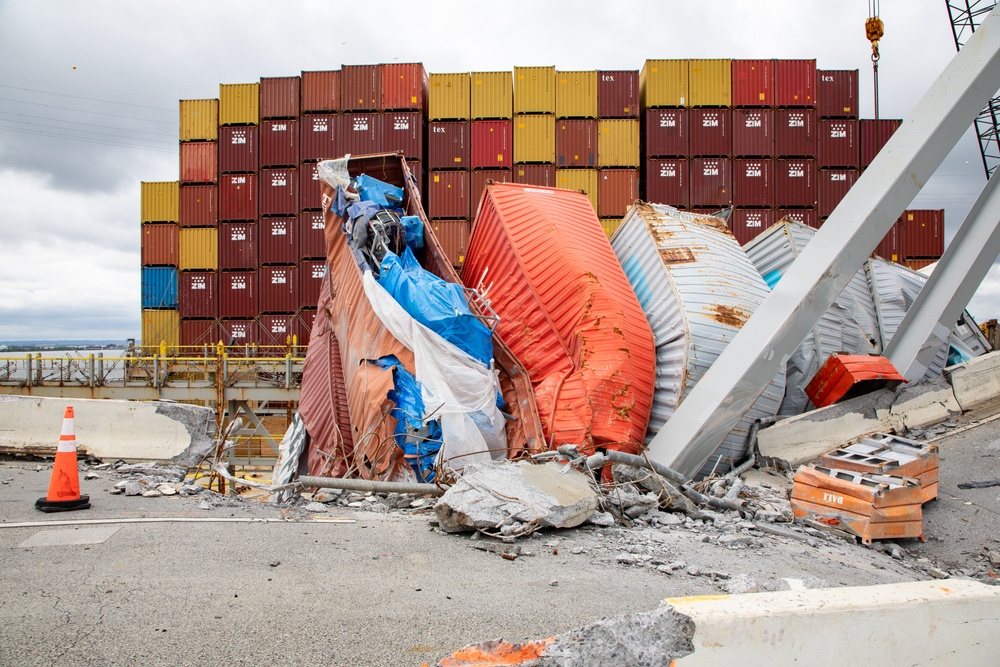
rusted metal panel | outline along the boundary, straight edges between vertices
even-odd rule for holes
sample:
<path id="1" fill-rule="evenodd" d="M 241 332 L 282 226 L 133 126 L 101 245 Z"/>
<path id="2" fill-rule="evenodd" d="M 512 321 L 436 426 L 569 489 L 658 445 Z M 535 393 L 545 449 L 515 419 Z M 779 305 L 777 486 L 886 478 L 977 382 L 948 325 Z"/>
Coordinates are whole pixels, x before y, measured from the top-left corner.
<path id="1" fill-rule="evenodd" d="M 774 107 L 773 89 L 774 83 L 773 60 L 731 60 L 732 107 Z"/>
<path id="2" fill-rule="evenodd" d="M 302 209 L 315 209 L 320 207 L 321 203 L 321 199 L 319 180 L 315 162 L 303 162 L 298 170 L 299 184 L 299 201 Z"/>
<path id="3" fill-rule="evenodd" d="M 218 273 L 214 271 L 185 271 L 178 274 L 178 309 L 181 318 L 216 318 L 218 314 Z"/>
<path id="4" fill-rule="evenodd" d="M 774 60 L 774 84 L 775 90 L 774 99 L 776 107 L 815 107 L 816 101 L 816 60 Z"/>
<path id="5" fill-rule="evenodd" d="M 377 65 L 344 65 L 341 69 L 341 108 L 345 111 L 378 111 L 381 100 L 381 68 Z"/>
<path id="6" fill-rule="evenodd" d="M 471 133 L 468 121 L 435 121 L 428 124 L 427 153 L 427 160 L 429 169 L 462 169 L 469 168 L 471 164 Z"/>
<path id="7" fill-rule="evenodd" d="M 281 169 L 261 169 L 259 183 L 260 191 L 260 202 L 259 211 L 261 216 L 274 215 L 295 215 L 299 212 L 298 179 L 297 169 L 279 168 Z"/>
<path id="8" fill-rule="evenodd" d="M 518 163 L 555 163 L 555 114 L 515 114 L 513 122 L 514 152 L 514 161 Z"/>
<path id="9" fill-rule="evenodd" d="M 904 210 L 902 217 L 905 249 L 907 258 L 940 258 L 944 251 L 944 209 L 935 210 Z"/>
<path id="10" fill-rule="evenodd" d="M 686 157 L 690 154 L 689 137 L 689 122 L 687 109 L 647 109 L 645 113 L 644 154 L 648 157 Z"/>
<path id="11" fill-rule="evenodd" d="M 293 313 L 298 307 L 298 266 L 260 266 L 257 272 L 260 311 L 264 313 Z"/>
<path id="12" fill-rule="evenodd" d="M 382 137 L 380 150 L 387 152 L 402 152 L 408 159 L 421 159 L 424 153 L 424 147 L 423 143 L 424 131 L 423 114 L 419 111 L 391 111 L 380 114 L 382 125 L 381 133 Z"/>
<path id="13" fill-rule="evenodd" d="M 816 167 L 815 160 L 807 159 L 775 159 L 774 164 L 774 201 L 776 205 L 784 207 L 815 207 L 817 199 L 816 184 Z"/>
<path id="14" fill-rule="evenodd" d="M 325 239 L 325 223 L 322 211 L 315 211 L 311 210 L 299 212 L 299 241 L 300 255 L 302 259 L 311 258 L 322 258 L 326 256 Z"/>
<path id="15" fill-rule="evenodd" d="M 190 270 L 218 270 L 218 231 L 214 228 L 181 228 L 178 235 L 179 249 L 178 267 L 181 271 Z"/>
<path id="16" fill-rule="evenodd" d="M 388 111 L 399 110 L 424 110 L 428 83 L 428 75 L 422 63 L 392 63 L 381 65 L 381 100 L 380 109 Z"/>
<path id="17" fill-rule="evenodd" d="M 328 70 L 326 71 L 302 71 L 301 76 L 301 88 L 300 109 L 302 114 L 313 113 L 336 112 L 341 111 L 340 98 L 340 70 Z"/>
<path id="18" fill-rule="evenodd" d="M 731 59 L 693 59 L 688 61 L 689 71 L 689 96 L 688 105 L 694 107 L 730 107 L 732 103 Z"/>
<path id="19" fill-rule="evenodd" d="M 817 164 L 819 168 L 857 169 L 860 165 L 860 157 L 858 121 L 847 119 L 827 119 L 817 121 Z"/>
<path id="20" fill-rule="evenodd" d="M 472 119 L 501 119 L 508 120 L 512 119 L 513 105 L 512 71 L 502 71 L 498 72 L 471 72 L 471 99 L 470 110 Z"/>
<path id="21" fill-rule="evenodd" d="M 220 84 L 219 107 L 219 125 L 253 125 L 259 123 L 259 82 L 249 84 Z"/>
<path id="22" fill-rule="evenodd" d="M 427 117 L 428 121 L 443 120 L 468 120 L 470 115 L 471 78 L 469 72 L 461 73 L 435 73 L 429 75 L 428 94 L 428 112 Z"/>
<path id="23" fill-rule="evenodd" d="M 300 157 L 303 162 L 337 158 L 343 154 L 340 144 L 340 125 L 338 116 L 334 114 L 311 114 L 302 116 L 299 122 L 300 138 L 299 144 L 300 150 Z"/>
<path id="24" fill-rule="evenodd" d="M 142 222 L 178 222 L 179 212 L 179 181 L 169 182 L 141 182 L 141 214 Z"/>
<path id="25" fill-rule="evenodd" d="M 859 126 L 861 141 L 860 167 L 865 168 L 871 164 L 877 154 L 903 122 L 897 119 L 881 119 L 877 121 L 870 119 L 860 120 Z M 878 136 L 876 140 L 876 128 L 878 128 Z"/>
<path id="26" fill-rule="evenodd" d="M 454 267 L 459 268 L 464 264 L 469 242 L 471 225 L 469 220 L 431 220 L 431 226 L 446 256 Z"/>
<path id="27" fill-rule="evenodd" d="M 596 119 L 598 115 L 598 102 L 597 98 L 598 76 L 596 69 L 591 71 L 555 71 L 556 107 L 555 112 L 558 118 L 589 118 Z"/>
<path id="28" fill-rule="evenodd" d="M 217 225 L 218 189 L 216 185 L 181 185 L 179 189 L 179 223 L 181 227 L 213 227 Z"/>
<path id="29" fill-rule="evenodd" d="M 588 119 L 573 120 L 565 119 L 558 119 L 556 123 L 556 167 L 597 167 L 597 121 Z"/>
<path id="30" fill-rule="evenodd" d="M 642 195 L 646 201 L 678 207 L 685 208 L 690 204 L 688 164 L 688 160 L 669 158 L 647 159 L 646 164 L 645 178 L 643 184 L 645 190 Z"/>
<path id="31" fill-rule="evenodd" d="M 858 70 L 817 70 L 816 103 L 818 118 L 839 118 L 858 119 Z"/>
<path id="32" fill-rule="evenodd" d="M 488 181 L 503 182 L 513 182 L 512 173 L 512 169 L 478 169 L 471 172 L 471 195 L 470 200 L 473 215 L 478 207 Z"/>
<path id="33" fill-rule="evenodd" d="M 178 240 L 178 225 L 173 223 L 142 224 L 141 229 L 142 236 L 141 243 L 141 260 L 142 266 L 177 266 L 179 249 Z"/>
<path id="34" fill-rule="evenodd" d="M 732 134 L 733 148 L 732 152 L 735 157 L 772 157 L 775 152 L 774 113 L 773 109 L 755 108 L 740 109 L 732 110 Z"/>
<path id="35" fill-rule="evenodd" d="M 463 274 L 474 285 L 487 269 L 492 305 L 500 317 L 496 330 L 526 366 L 535 388 L 546 436 L 553 442 L 579 444 L 588 450 L 597 444 L 637 452 L 645 433 L 655 378 L 652 334 L 629 282 L 608 244 L 602 228 L 588 200 L 580 193 L 513 184 L 492 184 L 474 225 Z M 587 361 L 600 359 L 599 366 Z"/>
<path id="36" fill-rule="evenodd" d="M 736 207 L 729 218 L 729 228 L 736 239 L 741 245 L 745 245 L 769 228 L 777 219 L 777 212 L 771 209 L 751 209 Z"/>
<path id="37" fill-rule="evenodd" d="M 733 202 L 736 207 L 772 207 L 774 198 L 773 175 L 773 164 L 771 160 L 755 158 L 741 158 L 733 160 Z"/>
<path id="38" fill-rule="evenodd" d="M 262 77 L 260 81 L 260 119 L 289 119 L 296 118 L 300 112 L 300 89 L 301 79 L 297 76 L 291 77 Z"/>
<path id="39" fill-rule="evenodd" d="M 298 308 L 305 307 L 318 303 L 320 293 L 326 272 L 325 259 L 300 260 L 298 274 L 299 285 L 298 290 Z"/>
<path id="40" fill-rule="evenodd" d="M 219 253 L 219 270 L 250 270 L 256 268 L 258 264 L 258 238 L 257 224 L 253 222 L 224 222 L 219 225 L 218 235 Z"/>
<path id="41" fill-rule="evenodd" d="M 620 218 L 626 215 L 628 209 L 639 197 L 639 169 L 619 169 L 600 169 L 598 176 L 597 201 L 598 201 L 597 211 L 600 218 Z"/>
<path id="42" fill-rule="evenodd" d="M 179 344 L 182 346 L 195 346 L 214 345 L 221 340 L 221 331 L 215 319 L 181 319 L 179 325 Z"/>
<path id="43" fill-rule="evenodd" d="M 689 106 L 689 68 L 687 60 L 646 60 L 639 76 L 640 100 L 643 108 L 666 107 L 682 107 Z"/>
<path id="44" fill-rule="evenodd" d="M 691 156 L 718 157 L 732 156 L 732 112 L 728 109 L 698 109 L 689 109 L 689 152 Z"/>
<path id="45" fill-rule="evenodd" d="M 278 264 L 295 264 L 299 258 L 299 250 L 297 228 L 297 218 L 292 216 L 282 216 L 280 217 L 261 217 L 257 225 L 258 257 L 259 265 Z"/>
<path id="46" fill-rule="evenodd" d="M 775 149 L 774 156 L 779 157 L 815 157 L 816 153 L 817 122 L 815 111 L 810 109 L 775 109 Z"/>
<path id="47" fill-rule="evenodd" d="M 574 190 L 582 192 L 588 197 L 595 212 L 598 210 L 598 170 L 594 169 L 556 169 L 556 187 L 569 190 Z"/>
<path id="48" fill-rule="evenodd" d="M 471 169 L 481 169 L 511 168 L 513 162 L 513 125 L 511 120 L 473 120 L 470 125 L 471 133 Z"/>
<path id="49" fill-rule="evenodd" d="M 823 219 L 829 216 L 854 184 L 857 179 L 858 173 L 857 169 L 819 169 L 817 176 L 817 215 Z"/>
<path id="50" fill-rule="evenodd" d="M 638 118 L 640 109 L 639 98 L 639 72 L 635 70 L 618 70 L 614 71 L 598 71 L 597 82 L 598 118 Z"/>
<path id="51" fill-rule="evenodd" d="M 514 67 L 513 74 L 514 114 L 556 114 L 556 72 L 554 66 L 530 66 L 528 67 Z"/>
<path id="52" fill-rule="evenodd" d="M 699 157 L 688 161 L 689 169 L 690 205 L 696 207 L 715 207 L 722 208 L 732 203 L 732 160 L 724 158 L 707 158 Z"/>
<path id="53" fill-rule="evenodd" d="M 427 195 L 428 205 L 428 213 L 432 219 L 443 218 L 469 218 L 471 205 L 471 182 L 469 172 L 465 170 L 440 171 L 432 170 L 428 177 Z"/>
<path id="54" fill-rule="evenodd" d="M 223 271 L 219 273 L 219 317 L 224 318 L 253 318 L 259 314 L 257 287 L 257 275 L 255 271 L 244 270 L 242 271 Z"/>
<path id="55" fill-rule="evenodd" d="M 360 112 L 356 113 L 344 113 L 339 116 L 340 122 L 340 146 L 343 154 L 366 154 L 380 151 L 382 142 L 382 124 L 378 114 L 373 112 Z"/>
<path id="56" fill-rule="evenodd" d="M 219 99 L 199 99 L 195 100 L 179 100 L 179 135 L 180 141 L 214 141 L 218 140 L 219 115 Z"/>
<path id="57" fill-rule="evenodd" d="M 294 167 L 300 163 L 298 119 L 291 120 L 272 120 L 262 121 L 260 125 L 260 167 Z"/>
<path id="58" fill-rule="evenodd" d="M 220 174 L 237 173 L 250 173 L 258 171 L 260 158 L 258 149 L 259 129 L 258 126 L 235 126 L 219 127 L 219 148 L 218 164 Z"/>
<path id="59" fill-rule="evenodd" d="M 552 164 L 517 164 L 512 171 L 513 178 L 513 182 L 517 183 L 550 187 L 554 187 L 556 183 L 556 167 Z"/>

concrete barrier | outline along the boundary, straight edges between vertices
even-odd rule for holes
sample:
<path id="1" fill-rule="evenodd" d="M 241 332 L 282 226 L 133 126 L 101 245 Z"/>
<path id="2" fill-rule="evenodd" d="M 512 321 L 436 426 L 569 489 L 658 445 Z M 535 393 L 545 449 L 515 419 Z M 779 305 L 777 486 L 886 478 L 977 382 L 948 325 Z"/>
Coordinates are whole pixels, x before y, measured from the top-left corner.
<path id="1" fill-rule="evenodd" d="M 955 396 L 963 410 L 969 410 L 976 407 L 996 400 L 1000 395 L 1000 352 L 992 352 L 949 368 L 945 372 L 954 390 Z"/>

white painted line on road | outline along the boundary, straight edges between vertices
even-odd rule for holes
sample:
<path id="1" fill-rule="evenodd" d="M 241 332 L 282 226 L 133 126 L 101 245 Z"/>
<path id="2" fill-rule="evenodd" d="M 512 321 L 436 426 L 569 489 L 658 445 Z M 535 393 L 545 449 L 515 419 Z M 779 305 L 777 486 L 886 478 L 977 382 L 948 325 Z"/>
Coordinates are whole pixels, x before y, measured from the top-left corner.
<path id="1" fill-rule="evenodd" d="M 211 517 L 198 518 L 190 517 L 144 517 L 135 518 L 41 521 L 0 523 L 0 528 L 12 528 L 91 525 L 110 524 L 169 523 L 336 523 L 341 524 L 356 523 L 356 520 L 337 518 L 318 517 L 313 519 L 303 520 L 296 520 L 265 518 Z"/>

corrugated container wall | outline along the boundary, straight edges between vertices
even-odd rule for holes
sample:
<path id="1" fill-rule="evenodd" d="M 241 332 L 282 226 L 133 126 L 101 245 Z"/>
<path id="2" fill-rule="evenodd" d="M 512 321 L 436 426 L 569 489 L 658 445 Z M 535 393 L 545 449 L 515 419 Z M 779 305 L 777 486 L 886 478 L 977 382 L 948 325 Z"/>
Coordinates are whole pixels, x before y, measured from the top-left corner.
<path id="1" fill-rule="evenodd" d="M 556 173 L 556 169 L 555 165 L 549 164 L 539 164 L 529 165 L 525 164 L 523 165 L 515 165 L 512 171 L 512 178 L 513 182 L 521 184 L 545 186 L 546 187 L 555 187 Z"/>
<path id="2" fill-rule="evenodd" d="M 259 82 L 250 84 L 220 84 L 219 125 L 242 125 L 257 124 L 259 120 Z"/>
<path id="3" fill-rule="evenodd" d="M 598 146 L 597 133 L 597 121 L 589 119 L 559 119 L 556 123 L 556 163 L 558 167 L 596 167 Z"/>
<path id="4" fill-rule="evenodd" d="M 813 58 L 809 60 L 774 60 L 775 88 L 775 107 L 814 107 L 816 103 L 816 62 Z"/>
<path id="5" fill-rule="evenodd" d="M 736 206 L 749 207 L 770 207 L 774 204 L 773 169 L 772 160 L 756 158 L 744 158 L 733 160 L 733 184 L 732 201 Z"/>
<path id="6" fill-rule="evenodd" d="M 203 319 L 182 319 L 180 322 L 180 340 L 179 344 L 182 346 L 197 346 L 212 345 L 221 340 L 221 335 L 217 321 L 213 319 L 209 320 Z"/>
<path id="7" fill-rule="evenodd" d="M 378 113 L 372 112 L 349 112 L 340 115 L 340 140 L 341 150 L 346 154 L 356 155 L 377 153 L 381 152 L 382 132 L 382 124 Z"/>
<path id="8" fill-rule="evenodd" d="M 319 259 L 317 260 L 304 260 L 300 263 L 298 275 L 299 282 L 298 299 L 300 305 L 305 306 L 318 303 L 322 284 L 326 271 L 326 267 L 325 260 Z"/>
<path id="9" fill-rule="evenodd" d="M 249 318 L 256 317 L 259 313 L 257 293 L 257 275 L 255 271 L 226 271 L 219 274 L 219 317 L 224 318 Z"/>
<path id="10" fill-rule="evenodd" d="M 903 243 L 907 258 L 940 258 L 944 251 L 944 209 L 936 210 L 904 210 L 902 218 L 904 239 Z"/>
<path id="11" fill-rule="evenodd" d="M 292 167 L 297 166 L 300 160 L 299 153 L 299 123 L 297 119 L 263 120 L 259 126 L 260 134 L 260 167 Z"/>
<path id="12" fill-rule="evenodd" d="M 219 128 L 219 174 L 238 173 L 249 173 L 256 172 L 259 167 L 259 151 L 258 147 L 259 131 L 258 125 L 252 126 L 228 126 Z"/>
<path id="13" fill-rule="evenodd" d="M 258 267 L 257 237 L 258 239 L 257 224 L 253 222 L 229 222 L 220 224 L 218 233 L 219 255 L 219 270 L 249 270 Z"/>
<path id="14" fill-rule="evenodd" d="M 814 207 L 817 201 L 816 188 L 816 170 L 815 161 L 810 159 L 776 159 L 774 163 L 774 181 L 775 203 L 781 206 L 790 207 Z"/>
<path id="15" fill-rule="evenodd" d="M 818 230 L 821 224 L 815 208 L 791 208 L 775 207 L 775 220 L 778 221 L 785 218 L 791 221 L 805 225 Z"/>
<path id="16" fill-rule="evenodd" d="M 778 219 L 775 211 L 771 209 L 750 209 L 736 207 L 731 214 L 729 221 L 729 227 L 733 234 L 741 245 L 748 243 L 772 225 Z"/>
<path id="17" fill-rule="evenodd" d="M 815 110 L 807 109 L 775 109 L 775 157 L 816 157 L 816 115 Z"/>
<path id="18" fill-rule="evenodd" d="M 732 204 L 732 160 L 724 158 L 693 158 L 688 161 L 689 167 L 690 204 L 694 207 L 713 207 L 720 208 Z"/>
<path id="19" fill-rule="evenodd" d="M 597 71 L 556 71 L 556 115 L 560 118 L 598 118 L 598 76 Z"/>
<path id="20" fill-rule="evenodd" d="M 274 215 L 295 215 L 299 212 L 298 179 L 297 169 L 261 169 L 259 183 L 259 211 L 261 216 Z"/>
<path id="21" fill-rule="evenodd" d="M 638 119 L 599 119 L 598 124 L 598 167 L 640 167 L 640 125 Z"/>
<path id="22" fill-rule="evenodd" d="M 773 109 L 755 108 L 738 108 L 732 110 L 732 152 L 735 157 L 772 157 L 775 151 L 774 126 L 774 113 Z"/>
<path id="23" fill-rule="evenodd" d="M 556 169 L 556 187 L 561 189 L 581 191 L 586 194 L 594 210 L 595 214 L 598 209 L 598 170 L 594 169 Z"/>
<path id="24" fill-rule="evenodd" d="M 442 248 L 454 267 L 461 267 L 464 263 L 469 242 L 471 226 L 469 220 L 432 220 L 431 226 Z"/>
<path id="25" fill-rule="evenodd" d="M 531 67 L 514 67 L 513 76 L 514 113 L 537 113 L 556 114 L 556 72 L 554 66 L 533 66 Z"/>
<path id="26" fill-rule="evenodd" d="M 179 182 L 141 182 L 141 222 L 178 222 L 179 204 Z"/>
<path id="27" fill-rule="evenodd" d="M 428 120 L 468 120 L 470 116 L 470 84 L 471 78 L 469 73 L 433 73 L 429 75 L 428 92 Z"/>
<path id="28" fill-rule="evenodd" d="M 881 119 L 877 121 L 870 119 L 864 119 L 859 122 L 861 139 L 861 167 L 865 168 L 871 164 L 877 154 L 886 144 L 894 133 L 900 126 L 903 121 L 896 119 Z M 878 130 L 878 138 L 876 141 L 876 126 Z"/>
<path id="29" fill-rule="evenodd" d="M 471 193 L 470 197 L 471 209 L 470 218 L 474 218 L 479 203 L 486 186 L 490 181 L 497 182 L 512 182 L 512 174 L 510 169 L 478 169 L 471 172 Z"/>
<path id="30" fill-rule="evenodd" d="M 217 142 L 181 142 L 179 150 L 180 182 L 185 184 L 194 183 L 199 184 L 216 183 L 218 171 L 218 159 Z"/>
<path id="31" fill-rule="evenodd" d="M 299 243 L 300 257 L 304 259 L 309 258 L 326 258 L 325 235 L 325 221 L 322 211 L 302 211 L 299 215 Z"/>
<path id="32" fill-rule="evenodd" d="M 511 168 L 513 162 L 513 125 L 511 120 L 473 120 L 471 124 L 471 168 L 478 169 Z"/>
<path id="33" fill-rule="evenodd" d="M 419 159 L 423 157 L 424 151 L 423 141 L 424 131 L 423 114 L 419 111 L 390 111 L 380 114 L 382 125 L 381 133 L 382 135 L 380 148 L 381 152 L 402 152 L 407 159 Z"/>
<path id="34" fill-rule="evenodd" d="M 617 71 L 598 71 L 597 95 L 598 101 L 598 118 L 638 118 L 640 110 L 639 95 L 639 72 L 635 70 L 619 70 Z"/>
<path id="35" fill-rule="evenodd" d="M 645 157 L 685 157 L 689 155 L 689 111 L 685 109 L 647 109 L 645 113 L 644 151 Z"/>
<path id="36" fill-rule="evenodd" d="M 471 138 L 470 125 L 468 121 L 438 121 L 429 123 L 426 155 L 429 169 L 442 169 L 469 168 L 471 163 Z"/>
<path id="37" fill-rule="evenodd" d="M 646 201 L 684 208 L 690 206 L 688 161 L 683 159 L 666 159 L 660 158 L 647 160 L 643 185 L 644 190 L 642 196 Z"/>
<path id="38" fill-rule="evenodd" d="M 904 224 L 902 220 L 898 220 L 890 229 L 876 248 L 874 254 L 894 262 L 902 262 L 906 255 Z"/>
<path id="39" fill-rule="evenodd" d="M 598 174 L 597 203 L 597 211 L 600 218 L 621 218 L 627 213 L 628 209 L 639 197 L 639 169 L 614 169 L 601 169 Z"/>
<path id="40" fill-rule="evenodd" d="M 472 204 L 470 192 L 471 184 L 469 172 L 464 170 L 452 171 L 431 171 L 428 180 L 427 192 L 428 208 L 427 212 L 431 218 L 469 218 Z"/>
<path id="41" fill-rule="evenodd" d="M 179 330 L 179 315 L 177 310 L 143 310 L 141 328 L 142 342 L 143 346 L 156 346 L 163 344 L 176 347 L 180 345 Z"/>
<path id="42" fill-rule="evenodd" d="M 316 209 L 321 207 L 321 190 L 317 167 L 318 163 L 312 162 L 307 163 L 303 162 L 298 170 L 299 184 L 299 203 L 300 209 Z"/>
<path id="43" fill-rule="evenodd" d="M 773 60 L 731 60 L 731 82 L 732 88 L 731 101 L 733 107 L 774 107 L 773 89 L 774 83 Z"/>
<path id="44" fill-rule="evenodd" d="M 551 114 L 515 114 L 514 121 L 514 162 L 519 163 L 555 163 L 555 116 Z"/>
<path id="45" fill-rule="evenodd" d="M 716 109 L 694 108 L 689 110 L 689 150 L 691 156 L 715 156 L 724 157 L 732 155 L 732 111 L 728 109 Z"/>
<path id="46" fill-rule="evenodd" d="M 219 209 L 218 217 L 219 221 L 244 221 L 256 219 L 258 214 L 257 176 L 253 174 L 232 174 L 230 175 L 220 176 L 219 189 Z"/>
<path id="47" fill-rule="evenodd" d="M 181 271 L 192 270 L 200 270 L 213 271 L 218 269 L 218 231 L 214 228 L 184 228 L 179 230 L 179 260 L 178 267 Z"/>
<path id="48" fill-rule="evenodd" d="M 219 99 L 199 99 L 195 100 L 179 100 L 179 135 L 180 141 L 216 141 L 218 137 L 219 115 Z"/>
<path id="49" fill-rule="evenodd" d="M 214 271 L 189 271 L 179 273 L 179 297 L 178 310 L 181 318 L 216 318 L 218 314 L 218 274 Z"/>
<path id="50" fill-rule="evenodd" d="M 142 269 L 141 279 L 142 307 L 149 309 L 176 308 L 178 295 L 177 269 L 172 267 L 148 267 Z"/>
<path id="51" fill-rule="evenodd" d="M 421 110 L 425 108 L 428 80 L 427 73 L 422 63 L 392 63 L 381 65 L 381 100 L 380 109 L 385 110 Z"/>
<path id="52" fill-rule="evenodd" d="M 258 283 L 259 303 L 261 312 L 278 313 L 293 313 L 298 307 L 298 268 L 294 266 L 263 266 L 258 269 Z"/>
<path id="53" fill-rule="evenodd" d="M 340 136 L 339 117 L 334 114 L 314 114 L 302 116 L 299 122 L 300 139 L 299 144 L 301 161 L 315 161 L 339 157 L 343 155 L 340 144 Z"/>
<path id="54" fill-rule="evenodd" d="M 341 108 L 345 111 L 378 111 L 381 100 L 381 70 L 379 65 L 343 65 L 341 69 Z"/>
<path id="55" fill-rule="evenodd" d="M 142 266 L 171 266 L 176 267 L 178 262 L 178 225 L 173 223 L 154 223 L 141 225 L 142 236 L 141 241 L 141 260 Z"/>
<path id="56" fill-rule="evenodd" d="M 732 95 L 731 72 L 731 59 L 693 59 L 688 61 L 689 71 L 689 93 L 688 106 L 727 107 L 731 106 Z"/>
<path id="57" fill-rule="evenodd" d="M 179 198 L 180 204 L 179 221 L 180 227 L 215 227 L 218 222 L 218 190 L 216 185 L 182 185 L 179 190 L 180 194 Z"/>
<path id="58" fill-rule="evenodd" d="M 643 108 L 660 107 L 683 107 L 688 106 L 689 92 L 689 68 L 687 60 L 646 60 L 640 74 L 640 100 Z"/>
<path id="59" fill-rule="evenodd" d="M 817 163 L 820 168 L 841 168 L 852 169 L 860 166 L 860 152 L 858 132 L 858 121 L 847 119 L 826 119 L 817 121 Z"/>
<path id="60" fill-rule="evenodd" d="M 293 216 L 262 217 L 257 225 L 258 259 L 260 265 L 279 264 L 295 264 L 299 258 L 299 249 L 297 229 L 297 218 Z"/>
<path id="61" fill-rule="evenodd" d="M 843 118 L 858 119 L 858 99 L 859 95 L 858 82 L 859 70 L 817 70 L 816 99 L 817 114 L 819 118 Z"/>
<path id="62" fill-rule="evenodd" d="M 300 109 L 300 88 L 301 80 L 297 75 L 293 77 L 262 77 L 260 81 L 260 119 L 286 119 L 299 117 Z"/>
<path id="63" fill-rule="evenodd" d="M 510 71 L 500 72 L 471 72 L 471 94 L 470 111 L 472 119 L 512 119 L 513 107 L 513 92 L 512 75 Z"/>
<path id="64" fill-rule="evenodd" d="M 256 327 L 253 320 L 247 316 L 243 319 L 223 319 L 220 323 L 220 329 L 222 333 L 222 338 L 225 343 L 230 346 L 246 346 L 259 344 L 256 338 Z"/>
<path id="65" fill-rule="evenodd" d="M 329 70 L 327 71 L 302 71 L 301 76 L 301 95 L 300 108 L 302 113 L 337 112 L 341 110 L 340 99 L 340 70 Z"/>
<path id="66" fill-rule="evenodd" d="M 829 216 L 854 184 L 857 178 L 858 170 L 850 169 L 840 169 L 830 170 L 822 169 L 818 171 L 817 202 L 817 215 L 823 219 Z"/>

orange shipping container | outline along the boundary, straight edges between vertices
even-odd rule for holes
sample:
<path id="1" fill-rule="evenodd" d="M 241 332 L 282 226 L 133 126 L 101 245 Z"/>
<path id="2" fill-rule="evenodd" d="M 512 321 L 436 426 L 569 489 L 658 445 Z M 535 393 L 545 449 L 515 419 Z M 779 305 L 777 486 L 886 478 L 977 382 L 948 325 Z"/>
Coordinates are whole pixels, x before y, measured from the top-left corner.
<path id="1" fill-rule="evenodd" d="M 218 164 L 217 142 L 181 142 L 180 147 L 180 183 L 198 183 L 205 184 L 217 182 Z"/>

